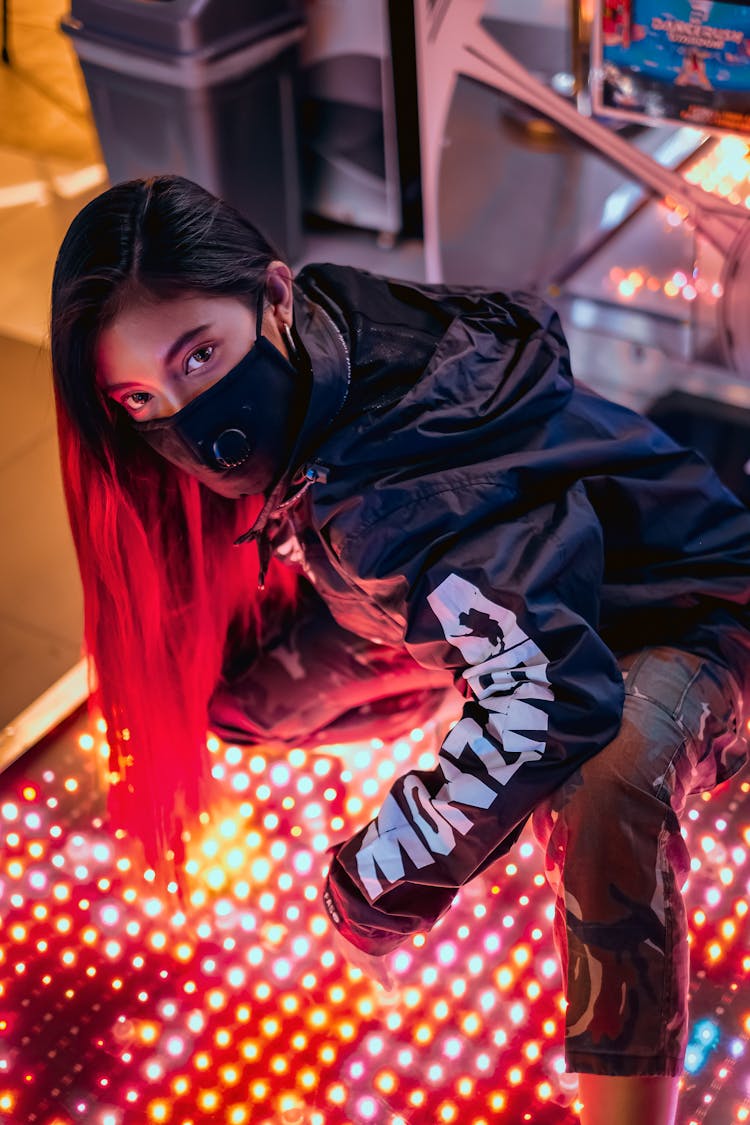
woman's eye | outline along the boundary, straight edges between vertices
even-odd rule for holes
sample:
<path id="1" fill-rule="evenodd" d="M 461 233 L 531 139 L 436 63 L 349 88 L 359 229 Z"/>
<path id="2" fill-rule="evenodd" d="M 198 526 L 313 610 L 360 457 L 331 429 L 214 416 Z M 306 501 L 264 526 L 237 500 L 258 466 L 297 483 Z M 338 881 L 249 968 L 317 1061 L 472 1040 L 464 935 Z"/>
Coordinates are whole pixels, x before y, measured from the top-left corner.
<path id="1" fill-rule="evenodd" d="M 186 367 L 186 372 L 190 373 L 200 368 L 210 361 L 214 353 L 214 345 L 206 345 L 192 352 L 187 360 Z"/>
<path id="2" fill-rule="evenodd" d="M 121 400 L 122 405 L 129 407 L 132 413 L 136 413 L 150 401 L 153 396 L 147 392 L 131 392 Z"/>

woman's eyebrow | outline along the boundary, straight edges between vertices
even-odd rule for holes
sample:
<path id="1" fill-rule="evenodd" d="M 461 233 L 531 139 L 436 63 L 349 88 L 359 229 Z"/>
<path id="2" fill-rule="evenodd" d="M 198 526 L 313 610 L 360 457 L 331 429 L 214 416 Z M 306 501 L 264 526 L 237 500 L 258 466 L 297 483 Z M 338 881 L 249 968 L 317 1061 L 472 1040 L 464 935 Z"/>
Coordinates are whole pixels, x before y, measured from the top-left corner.
<path id="1" fill-rule="evenodd" d="M 204 324 L 191 329 L 184 333 L 171 345 L 166 354 L 165 363 L 170 364 L 176 356 L 190 341 L 193 337 L 203 333 L 209 328 L 209 325 Z"/>

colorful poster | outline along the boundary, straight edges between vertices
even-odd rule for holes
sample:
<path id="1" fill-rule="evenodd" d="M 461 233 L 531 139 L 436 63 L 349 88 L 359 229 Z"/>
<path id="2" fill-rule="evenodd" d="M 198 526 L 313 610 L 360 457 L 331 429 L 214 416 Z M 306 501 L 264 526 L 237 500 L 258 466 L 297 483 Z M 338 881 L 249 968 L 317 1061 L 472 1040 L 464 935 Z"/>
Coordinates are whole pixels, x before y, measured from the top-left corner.
<path id="1" fill-rule="evenodd" d="M 592 55 L 592 91 L 595 113 L 651 123 L 675 122 L 703 129 L 750 134 L 750 3 L 702 0 L 598 0 Z"/>

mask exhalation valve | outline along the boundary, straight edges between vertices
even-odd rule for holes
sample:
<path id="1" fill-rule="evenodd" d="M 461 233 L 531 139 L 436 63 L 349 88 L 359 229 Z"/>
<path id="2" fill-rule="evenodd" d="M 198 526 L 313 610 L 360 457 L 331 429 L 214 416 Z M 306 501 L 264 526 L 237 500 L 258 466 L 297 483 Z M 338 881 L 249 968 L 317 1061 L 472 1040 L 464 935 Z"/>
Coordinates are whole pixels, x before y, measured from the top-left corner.
<path id="1" fill-rule="evenodd" d="M 215 439 L 212 445 L 212 452 L 217 463 L 224 468 L 234 468 L 240 466 L 250 457 L 252 449 L 246 434 L 241 430 L 233 428 L 224 431 Z"/>

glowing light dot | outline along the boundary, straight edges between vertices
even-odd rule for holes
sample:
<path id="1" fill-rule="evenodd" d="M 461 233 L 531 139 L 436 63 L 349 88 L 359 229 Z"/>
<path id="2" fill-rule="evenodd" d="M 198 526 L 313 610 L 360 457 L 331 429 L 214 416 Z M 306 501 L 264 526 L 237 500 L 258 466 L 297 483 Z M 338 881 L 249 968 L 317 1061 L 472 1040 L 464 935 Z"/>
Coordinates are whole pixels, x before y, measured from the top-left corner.
<path id="1" fill-rule="evenodd" d="M 269 861 L 264 858 L 258 858 L 251 864 L 251 874 L 253 879 L 258 882 L 263 882 L 267 880 L 271 871 L 271 866 Z"/>
<path id="2" fill-rule="evenodd" d="M 452 943 L 447 942 L 442 944 L 438 947 L 437 954 L 440 963 L 447 966 L 453 964 L 457 957 L 457 951 L 456 946 Z"/>
<path id="3" fill-rule="evenodd" d="M 524 1005 L 519 1003 L 517 1003 L 512 1005 L 509 1011 L 509 1015 L 511 1022 L 517 1025 L 523 1022 L 526 1012 Z"/>
<path id="4" fill-rule="evenodd" d="M 336 1105 L 343 1105 L 346 1100 L 346 1088 L 338 1082 L 328 1088 L 327 1095 L 329 1101 Z"/>

